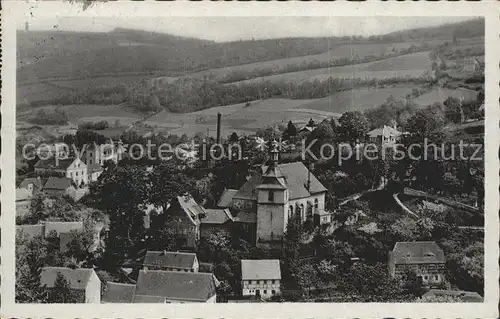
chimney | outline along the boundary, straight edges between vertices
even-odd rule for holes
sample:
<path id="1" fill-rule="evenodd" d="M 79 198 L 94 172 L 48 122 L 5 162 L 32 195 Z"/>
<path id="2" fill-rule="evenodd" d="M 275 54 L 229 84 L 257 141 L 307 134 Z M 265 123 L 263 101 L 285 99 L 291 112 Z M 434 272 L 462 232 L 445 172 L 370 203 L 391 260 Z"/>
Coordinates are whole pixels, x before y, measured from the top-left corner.
<path id="1" fill-rule="evenodd" d="M 216 143 L 219 144 L 220 144 L 221 140 L 221 112 L 217 113 L 217 130 Z"/>

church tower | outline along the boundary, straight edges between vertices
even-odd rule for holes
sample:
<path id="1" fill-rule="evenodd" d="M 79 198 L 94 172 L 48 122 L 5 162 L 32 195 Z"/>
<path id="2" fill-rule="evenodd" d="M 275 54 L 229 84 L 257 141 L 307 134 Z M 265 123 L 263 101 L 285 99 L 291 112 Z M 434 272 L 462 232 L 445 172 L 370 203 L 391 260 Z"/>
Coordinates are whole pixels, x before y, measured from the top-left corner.
<path id="1" fill-rule="evenodd" d="M 279 168 L 278 162 L 279 156 L 279 151 L 275 142 L 270 148 L 270 159 L 267 166 L 262 166 L 263 172 L 260 183 L 255 189 L 257 194 L 257 242 L 263 242 L 280 241 L 283 237 L 286 225 L 286 209 L 289 198 L 289 193 L 285 178 Z"/>

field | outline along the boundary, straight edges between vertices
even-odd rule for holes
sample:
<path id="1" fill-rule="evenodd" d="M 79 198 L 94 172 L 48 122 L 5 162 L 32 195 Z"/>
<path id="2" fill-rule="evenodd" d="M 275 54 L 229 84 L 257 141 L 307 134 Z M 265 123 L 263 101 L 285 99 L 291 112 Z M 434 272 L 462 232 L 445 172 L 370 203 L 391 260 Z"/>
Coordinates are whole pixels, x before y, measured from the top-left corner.
<path id="1" fill-rule="evenodd" d="M 327 111 L 340 113 L 357 110 L 363 111 L 367 109 L 373 108 L 382 104 L 386 101 L 389 96 L 393 96 L 397 100 L 404 99 L 407 94 L 410 93 L 415 86 L 395 86 L 397 87 L 365 89 L 360 89 L 338 92 L 328 97 L 320 99 L 316 99 L 302 105 L 301 108 Z"/>
<path id="2" fill-rule="evenodd" d="M 368 56 L 381 56 L 386 54 L 393 53 L 393 50 L 398 51 L 402 49 L 407 49 L 412 45 L 420 46 L 423 42 L 405 42 L 401 43 L 381 43 L 359 44 L 345 44 L 336 46 L 327 52 L 319 54 L 273 60 L 215 69 L 192 73 L 187 74 L 190 76 L 199 77 L 210 75 L 216 78 L 222 78 L 226 75 L 235 72 L 249 72 L 258 69 L 267 69 L 282 70 L 288 65 L 299 65 L 316 61 L 321 62 L 328 62 L 346 57 L 350 58 L 357 55 L 361 58 Z M 432 46 L 444 43 L 444 40 L 427 41 Z M 161 77 L 167 82 L 171 82 L 179 77 Z"/>
<path id="3" fill-rule="evenodd" d="M 476 100 L 478 92 L 470 90 L 462 89 L 458 89 L 454 90 L 445 88 L 437 88 L 429 92 L 418 97 L 415 101 L 416 105 L 425 106 L 430 105 L 434 103 L 441 103 L 445 101 L 448 97 L 463 98 L 466 103 Z"/>
<path id="4" fill-rule="evenodd" d="M 347 66 L 336 67 L 317 69 L 280 74 L 256 78 L 238 82 L 233 84 L 244 83 L 251 83 L 261 81 L 284 82 L 300 82 L 326 79 L 330 77 L 339 78 L 359 78 L 380 79 L 396 77 L 417 77 L 431 71 L 431 61 L 429 57 L 429 52 L 425 51 L 396 57 L 380 61 L 358 64 Z"/>

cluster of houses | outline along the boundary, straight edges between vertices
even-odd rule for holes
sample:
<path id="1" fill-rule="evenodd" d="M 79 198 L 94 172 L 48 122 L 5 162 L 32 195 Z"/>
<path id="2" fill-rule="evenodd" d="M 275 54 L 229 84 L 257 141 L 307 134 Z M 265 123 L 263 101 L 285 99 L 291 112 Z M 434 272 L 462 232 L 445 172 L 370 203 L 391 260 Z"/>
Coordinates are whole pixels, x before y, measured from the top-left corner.
<path id="1" fill-rule="evenodd" d="M 34 172 L 36 177 L 25 178 L 19 185 L 16 190 L 16 211 L 18 215 L 22 215 L 29 210 L 31 198 L 41 192 L 50 197 L 54 197 L 66 195 L 78 200 L 85 192 L 85 187 L 89 182 L 96 181 L 103 171 L 103 165 L 106 160 L 110 160 L 117 163 L 120 155 L 121 148 L 117 146 L 111 147 L 101 147 L 95 144 L 88 145 L 83 151 L 80 157 L 70 154 L 65 145 L 57 143 L 38 150 L 38 155 L 40 159 L 34 166 Z"/>
<path id="2" fill-rule="evenodd" d="M 217 299 L 217 289 L 220 284 L 216 277 L 209 271 L 202 270 L 196 254 L 189 252 L 148 251 L 143 260 L 136 280 L 129 279 L 125 282 L 109 282 L 102 283 L 93 269 L 76 269 L 61 267 L 46 267 L 41 270 L 41 285 L 53 290 L 58 274 L 63 275 L 73 291 L 78 292 L 79 302 L 85 303 L 215 303 Z M 482 302 L 482 298 L 478 293 L 456 290 L 452 290 L 446 286 L 446 272 L 444 251 L 434 242 L 397 242 L 390 254 L 388 265 L 390 275 L 396 278 L 400 278 L 409 270 L 415 271 L 423 286 L 430 288 L 424 296 L 451 297 L 458 297 L 467 302 Z M 263 259 L 261 260 L 241 260 L 241 291 L 237 300 L 231 299 L 227 302 L 249 301 L 251 297 L 253 301 L 265 301 L 272 297 L 282 294 L 282 290 L 280 261 L 276 259 Z"/>

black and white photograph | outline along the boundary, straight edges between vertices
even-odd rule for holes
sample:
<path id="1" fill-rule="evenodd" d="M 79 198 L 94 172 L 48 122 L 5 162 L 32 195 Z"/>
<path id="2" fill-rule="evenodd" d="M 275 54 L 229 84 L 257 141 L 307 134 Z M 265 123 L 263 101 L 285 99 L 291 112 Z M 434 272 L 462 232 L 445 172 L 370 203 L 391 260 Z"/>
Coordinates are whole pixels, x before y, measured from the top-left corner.
<path id="1" fill-rule="evenodd" d="M 101 309 L 114 304 L 148 304 L 152 308 L 197 303 L 220 304 L 251 304 L 254 309 L 287 303 L 363 304 L 368 303 L 404 304 L 409 317 L 421 304 L 482 307 L 497 317 L 498 265 L 488 265 L 492 275 L 486 275 L 485 245 L 498 258 L 498 215 L 498 206 L 486 204 L 490 199 L 498 203 L 498 184 L 488 183 L 485 162 L 495 161 L 489 174 L 497 175 L 498 150 L 488 140 L 485 114 L 498 123 L 498 102 L 490 99 L 486 80 L 487 17 L 469 10 L 454 16 L 396 15 L 385 12 L 335 16 L 326 11 L 323 15 L 260 15 L 165 16 L 150 10 L 150 16 L 98 15 L 104 4 L 61 3 L 61 13 L 36 15 L 36 3 L 10 26 L 15 41 L 14 102 L 1 108 L 12 108 L 12 184 L 9 222 L 2 220 L 2 229 L 11 228 L 12 296 L 1 295 L 16 304 L 100 304 Z M 488 193 L 485 184 L 497 190 Z"/>

